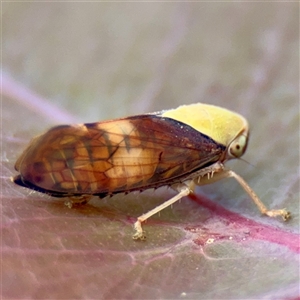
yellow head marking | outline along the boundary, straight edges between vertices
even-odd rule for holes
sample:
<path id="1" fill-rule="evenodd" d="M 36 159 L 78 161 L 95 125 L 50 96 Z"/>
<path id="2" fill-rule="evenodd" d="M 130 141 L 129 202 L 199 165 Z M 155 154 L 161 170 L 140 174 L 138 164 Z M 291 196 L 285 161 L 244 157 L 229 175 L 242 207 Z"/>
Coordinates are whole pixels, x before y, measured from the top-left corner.
<path id="1" fill-rule="evenodd" d="M 245 152 L 241 149 L 246 147 L 248 138 L 249 128 L 248 123 L 244 117 L 234 112 L 217 106 L 199 103 L 195 104 L 181 106 L 176 109 L 169 110 L 162 113 L 162 117 L 168 117 L 182 122 L 192 127 L 198 131 L 208 136 L 217 142 L 227 147 L 231 146 L 229 150 L 229 155 L 235 157 L 240 156 Z M 235 142 L 234 147 L 232 144 L 233 140 Z"/>

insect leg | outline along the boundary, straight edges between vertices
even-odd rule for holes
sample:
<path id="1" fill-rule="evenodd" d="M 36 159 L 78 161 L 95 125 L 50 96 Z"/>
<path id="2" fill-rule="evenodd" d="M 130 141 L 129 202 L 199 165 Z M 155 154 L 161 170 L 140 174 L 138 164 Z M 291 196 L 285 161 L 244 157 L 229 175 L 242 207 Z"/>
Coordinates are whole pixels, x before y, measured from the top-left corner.
<path id="1" fill-rule="evenodd" d="M 92 197 L 89 195 L 83 195 L 81 196 L 73 196 L 68 198 L 64 203 L 68 208 L 72 208 L 73 205 L 82 205 L 87 203 Z"/>
<path id="2" fill-rule="evenodd" d="M 138 240 L 138 239 L 143 240 L 147 239 L 146 238 L 141 223 L 148 219 L 148 218 L 174 203 L 184 197 L 188 195 L 192 192 L 193 182 L 190 182 L 191 186 L 185 184 L 177 185 L 175 189 L 179 191 L 179 193 L 170 199 L 158 206 L 146 213 L 137 218 L 137 220 L 134 225 L 135 233 L 133 236 L 133 239 Z"/>
<path id="3" fill-rule="evenodd" d="M 283 219 L 285 221 L 290 218 L 291 214 L 285 209 L 272 210 L 268 210 L 256 194 L 245 181 L 244 179 L 233 171 L 231 170 L 223 170 L 222 172 L 216 173 L 215 173 L 213 177 L 208 180 L 205 178 L 204 182 L 200 182 L 199 186 L 201 184 L 206 184 L 210 182 L 214 182 L 224 178 L 228 178 L 232 177 L 235 178 L 251 198 L 254 202 L 262 214 L 264 214 L 270 217 L 274 217 L 281 216 Z M 197 185 L 197 180 L 198 179 L 194 180 Z"/>

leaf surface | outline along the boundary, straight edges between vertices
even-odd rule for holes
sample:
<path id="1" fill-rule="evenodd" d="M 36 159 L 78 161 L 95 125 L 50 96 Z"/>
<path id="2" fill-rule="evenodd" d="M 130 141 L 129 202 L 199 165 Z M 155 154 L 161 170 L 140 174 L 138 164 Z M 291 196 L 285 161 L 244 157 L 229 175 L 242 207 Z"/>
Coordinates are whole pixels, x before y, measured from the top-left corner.
<path id="1" fill-rule="evenodd" d="M 2 64 L 3 87 L 2 91 L 1 216 L 2 299 L 8 299 L 228 299 L 296 299 L 299 295 L 299 28 L 299 10 L 296 3 L 80 3 L 7 2 L 2 4 L 3 11 Z M 103 199 L 94 198 L 87 205 L 68 209 L 61 199 L 56 199 L 14 185 L 9 179 L 16 174 L 14 163 L 31 138 L 56 124 L 91 122 L 171 108 L 198 101 L 219 105 L 243 114 L 249 121 L 251 128 L 250 144 L 244 157 L 250 164 L 240 161 L 231 162 L 227 165 L 242 176 L 270 208 L 286 208 L 292 212 L 292 219 L 286 222 L 261 216 L 249 198 L 233 179 L 198 188 L 194 196 L 186 198 L 148 220 L 144 226 L 148 237 L 147 242 L 134 242 L 131 238 L 133 224 L 136 218 L 174 195 L 173 191 L 166 188 Z"/>

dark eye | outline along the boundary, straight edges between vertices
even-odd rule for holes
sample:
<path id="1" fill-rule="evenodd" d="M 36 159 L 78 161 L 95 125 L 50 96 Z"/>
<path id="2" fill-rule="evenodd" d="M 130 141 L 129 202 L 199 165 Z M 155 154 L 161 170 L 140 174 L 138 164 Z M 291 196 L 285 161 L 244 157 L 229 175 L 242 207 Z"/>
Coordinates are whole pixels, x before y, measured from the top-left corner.
<path id="1" fill-rule="evenodd" d="M 240 135 L 242 136 L 238 136 L 235 140 L 233 140 L 229 147 L 228 151 L 229 156 L 233 158 L 233 157 L 237 158 L 241 157 L 244 153 L 247 145 L 247 137 L 243 135 Z"/>

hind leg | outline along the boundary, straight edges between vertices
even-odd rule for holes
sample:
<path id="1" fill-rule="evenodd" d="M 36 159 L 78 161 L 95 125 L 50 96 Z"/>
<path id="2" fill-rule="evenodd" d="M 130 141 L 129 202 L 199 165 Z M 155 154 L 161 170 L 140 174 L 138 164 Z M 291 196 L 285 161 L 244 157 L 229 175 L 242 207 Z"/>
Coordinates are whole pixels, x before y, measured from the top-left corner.
<path id="1" fill-rule="evenodd" d="M 92 197 L 93 196 L 87 195 L 84 195 L 80 196 L 76 196 L 68 197 L 64 204 L 69 208 L 72 208 L 73 205 L 83 205 L 87 203 Z"/>

